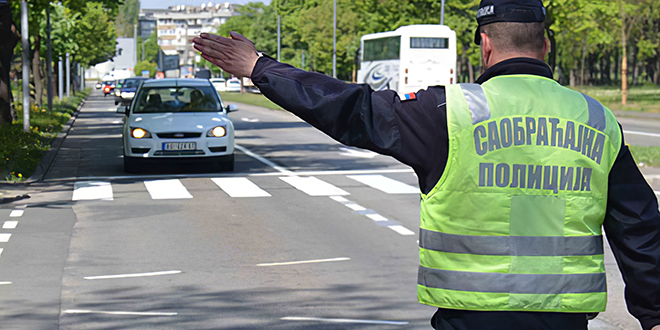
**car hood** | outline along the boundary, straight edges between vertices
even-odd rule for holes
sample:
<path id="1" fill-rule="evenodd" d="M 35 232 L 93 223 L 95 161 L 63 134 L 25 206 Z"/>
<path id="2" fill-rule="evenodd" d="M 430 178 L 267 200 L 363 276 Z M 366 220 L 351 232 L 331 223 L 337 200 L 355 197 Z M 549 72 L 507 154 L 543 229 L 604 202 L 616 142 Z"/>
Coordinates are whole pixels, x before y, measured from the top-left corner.
<path id="1" fill-rule="evenodd" d="M 138 114 L 131 114 L 128 122 L 130 127 L 140 127 L 145 129 L 152 133 L 165 132 L 199 132 L 203 133 L 209 129 L 214 127 L 223 125 L 228 126 L 233 126 L 231 122 L 224 114 L 215 112 L 209 113 L 178 113 Z"/>

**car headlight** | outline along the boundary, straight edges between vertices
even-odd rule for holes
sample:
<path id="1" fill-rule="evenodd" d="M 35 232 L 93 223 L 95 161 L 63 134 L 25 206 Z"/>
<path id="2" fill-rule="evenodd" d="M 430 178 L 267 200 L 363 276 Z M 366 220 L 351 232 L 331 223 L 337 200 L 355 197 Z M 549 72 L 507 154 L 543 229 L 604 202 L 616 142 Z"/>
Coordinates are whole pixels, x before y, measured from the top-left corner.
<path id="1" fill-rule="evenodd" d="M 222 137 L 226 136 L 227 132 L 226 128 L 223 126 L 216 126 L 207 132 L 207 137 Z"/>
<path id="2" fill-rule="evenodd" d="M 151 138 L 151 134 L 147 131 L 141 128 L 131 128 L 130 130 L 131 132 L 131 136 L 134 138 L 138 139 L 147 138 Z"/>

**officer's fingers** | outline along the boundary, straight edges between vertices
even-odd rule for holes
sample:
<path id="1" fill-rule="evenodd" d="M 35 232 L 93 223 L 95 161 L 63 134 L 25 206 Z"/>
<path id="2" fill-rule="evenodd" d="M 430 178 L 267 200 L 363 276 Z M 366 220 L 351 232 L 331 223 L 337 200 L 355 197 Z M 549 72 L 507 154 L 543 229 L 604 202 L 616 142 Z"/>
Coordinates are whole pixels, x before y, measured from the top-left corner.
<path id="1" fill-rule="evenodd" d="M 247 42 L 253 45 L 253 42 L 242 35 L 241 34 L 234 31 L 231 31 L 230 34 L 231 38 L 235 40 L 239 40 L 242 41 Z"/>

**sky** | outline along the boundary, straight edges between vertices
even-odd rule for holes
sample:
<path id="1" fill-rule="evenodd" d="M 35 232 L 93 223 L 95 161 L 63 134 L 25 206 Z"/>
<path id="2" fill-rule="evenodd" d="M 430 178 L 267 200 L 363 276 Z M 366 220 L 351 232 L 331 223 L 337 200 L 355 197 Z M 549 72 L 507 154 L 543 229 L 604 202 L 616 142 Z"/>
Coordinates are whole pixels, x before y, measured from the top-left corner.
<path id="1" fill-rule="evenodd" d="M 266 4 L 270 4 L 270 0 L 206 0 L 140 0 L 141 8 L 153 9 L 162 8 L 167 8 L 170 6 L 181 5 L 185 5 L 198 6 L 202 3 L 206 3 L 211 2 L 214 4 L 220 3 L 223 4 L 227 2 L 234 4 L 246 4 L 249 2 L 262 2 Z"/>

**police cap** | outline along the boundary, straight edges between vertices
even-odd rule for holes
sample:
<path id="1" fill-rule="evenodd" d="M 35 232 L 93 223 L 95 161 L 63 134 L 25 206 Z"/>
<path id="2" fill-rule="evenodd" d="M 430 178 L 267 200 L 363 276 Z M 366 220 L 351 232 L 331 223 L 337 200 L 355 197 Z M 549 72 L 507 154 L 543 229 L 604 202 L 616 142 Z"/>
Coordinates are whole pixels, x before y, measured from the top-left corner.
<path id="1" fill-rule="evenodd" d="M 480 45 L 481 39 L 479 27 L 489 24 L 499 22 L 518 22 L 522 23 L 541 22 L 545 21 L 546 11 L 541 0 L 482 0 L 479 6 L 476 18 L 477 18 L 478 26 L 475 32 L 475 36 L 474 40 L 475 44 Z"/>

